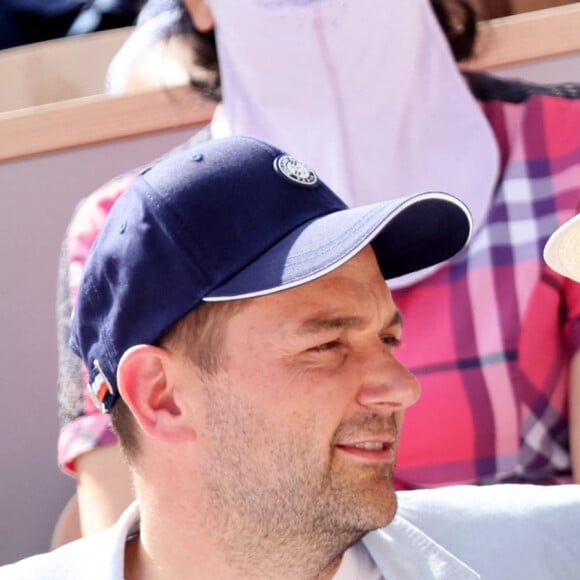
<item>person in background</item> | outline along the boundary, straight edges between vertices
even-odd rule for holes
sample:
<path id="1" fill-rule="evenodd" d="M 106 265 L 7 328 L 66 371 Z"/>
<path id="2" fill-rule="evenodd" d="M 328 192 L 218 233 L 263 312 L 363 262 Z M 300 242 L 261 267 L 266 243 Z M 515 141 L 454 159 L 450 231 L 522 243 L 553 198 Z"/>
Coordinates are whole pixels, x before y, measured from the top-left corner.
<path id="1" fill-rule="evenodd" d="M 404 413 L 419 397 L 418 381 L 396 357 L 404 320 L 384 280 L 433 265 L 456 254 L 470 237 L 472 221 L 467 208 L 452 195 L 436 192 L 398 198 L 350 210 L 304 162 L 262 141 L 240 136 L 211 140 L 189 150 L 176 152 L 142 171 L 114 205 L 90 253 L 78 294 L 72 325 L 71 346 L 89 369 L 90 390 L 101 409 L 110 412 L 132 475 L 137 497 L 115 526 L 52 551 L 0 569 L 0 578 L 50 580 L 77 578 L 162 580 L 184 578 L 381 580 L 512 578 L 567 580 L 578 576 L 577 540 L 580 529 L 580 486 L 459 486 L 445 494 L 433 489 L 394 493 L 393 470 Z"/>
<path id="2" fill-rule="evenodd" d="M 186 2 L 151 0 L 143 8 L 135 33 L 112 63 L 109 78 L 110 92 L 126 90 L 148 51 L 172 42 L 165 39 L 188 39 L 192 61 L 190 71 L 193 87 L 220 101 L 209 126 L 194 136 L 185 149 L 207 139 L 239 134 L 253 135 L 277 144 L 317 168 L 320 176 L 352 206 L 385 201 L 391 191 L 406 194 L 436 190 L 453 192 L 469 207 L 474 219 L 474 237 L 465 250 L 444 263 L 388 281 L 394 297 L 405 313 L 405 333 L 411 347 L 399 349 L 399 358 L 419 377 L 424 389 L 423 399 L 408 412 L 394 479 L 398 488 L 420 488 L 466 483 L 520 482 L 550 484 L 580 479 L 580 421 L 568 406 L 569 395 L 580 390 L 580 289 L 545 266 L 540 253 L 550 233 L 574 213 L 580 194 L 579 86 L 571 84 L 551 87 L 501 80 L 482 73 L 462 73 L 455 62 L 470 55 L 476 31 L 476 17 L 468 2 L 358 0 L 274 1 L 192 0 Z M 85 390 L 82 365 L 68 348 L 69 322 L 88 252 L 112 205 L 136 177 L 131 171 L 99 189 L 80 205 L 67 230 L 60 276 L 59 328 L 60 358 L 59 396 L 62 427 L 59 440 L 59 465 L 76 476 L 82 531 L 87 533 L 111 524 L 133 496 L 109 416 L 98 413 Z"/>
<path id="3" fill-rule="evenodd" d="M 134 24 L 142 4 L 140 0 L 0 0 L 0 50 L 65 37 L 129 26 Z"/>

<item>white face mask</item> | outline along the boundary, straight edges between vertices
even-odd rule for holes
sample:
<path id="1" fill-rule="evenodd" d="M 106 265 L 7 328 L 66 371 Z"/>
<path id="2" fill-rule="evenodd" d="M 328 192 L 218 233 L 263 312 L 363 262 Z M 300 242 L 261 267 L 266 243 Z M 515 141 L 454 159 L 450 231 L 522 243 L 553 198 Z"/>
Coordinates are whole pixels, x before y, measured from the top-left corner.
<path id="1" fill-rule="evenodd" d="M 498 170 L 498 150 L 493 134 L 458 70 L 428 0 L 209 0 L 215 21 L 224 102 L 215 115 L 212 126 L 213 135 L 250 134 L 267 140 L 307 163 L 350 205 L 361 205 L 424 191 L 447 191 L 465 201 L 473 214 L 475 231 L 480 226 L 488 210 Z M 406 285 L 428 275 L 427 271 L 397 280 L 392 286 Z"/>

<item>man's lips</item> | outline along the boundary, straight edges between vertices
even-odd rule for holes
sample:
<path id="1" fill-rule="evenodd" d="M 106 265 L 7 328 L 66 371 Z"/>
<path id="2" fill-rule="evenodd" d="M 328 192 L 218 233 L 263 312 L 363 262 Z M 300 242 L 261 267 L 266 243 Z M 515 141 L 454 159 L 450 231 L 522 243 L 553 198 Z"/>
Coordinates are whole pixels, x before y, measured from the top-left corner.
<path id="1" fill-rule="evenodd" d="M 395 462 L 395 441 L 391 438 L 380 440 L 367 440 L 337 444 L 336 447 L 340 450 L 352 456 L 358 457 L 365 460 L 384 462 Z"/>

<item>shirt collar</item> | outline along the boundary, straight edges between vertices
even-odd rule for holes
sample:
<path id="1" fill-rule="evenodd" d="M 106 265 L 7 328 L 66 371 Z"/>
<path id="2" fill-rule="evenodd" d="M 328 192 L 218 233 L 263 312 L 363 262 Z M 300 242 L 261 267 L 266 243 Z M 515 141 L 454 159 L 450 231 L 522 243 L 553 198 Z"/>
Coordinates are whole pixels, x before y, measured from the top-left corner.
<path id="1" fill-rule="evenodd" d="M 481 577 L 474 570 L 401 516 L 395 516 L 394 520 L 386 527 L 368 534 L 361 540 L 385 578 L 393 577 L 399 580 L 436 579 L 476 580 Z M 127 538 L 139 530 L 139 506 L 137 500 L 129 506 L 110 530 L 110 537 L 103 547 L 109 554 L 100 564 L 106 566 L 107 577 L 122 580 L 124 567 L 124 555 Z"/>
<path id="2" fill-rule="evenodd" d="M 400 516 L 396 516 L 389 526 L 366 535 L 362 540 L 385 578 L 395 578 L 399 580 L 432 579 L 449 579 L 474 580 L 481 577 L 472 568 L 448 551 L 412 524 Z"/>

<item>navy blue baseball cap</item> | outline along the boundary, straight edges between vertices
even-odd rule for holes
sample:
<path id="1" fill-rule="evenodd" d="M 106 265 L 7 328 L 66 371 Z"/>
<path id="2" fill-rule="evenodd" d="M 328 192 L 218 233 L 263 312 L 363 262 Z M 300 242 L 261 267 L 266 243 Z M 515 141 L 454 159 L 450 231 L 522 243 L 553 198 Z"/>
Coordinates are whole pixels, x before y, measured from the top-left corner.
<path id="1" fill-rule="evenodd" d="M 91 250 L 82 279 L 72 320 L 71 347 L 87 364 L 91 393 L 103 412 L 109 411 L 119 396 L 116 377 L 118 363 L 125 351 L 136 344 L 152 344 L 170 327 L 203 302 L 236 300 L 262 296 L 308 283 L 338 268 L 371 243 L 385 279 L 400 276 L 446 260 L 461 250 L 471 235 L 472 221 L 466 206 L 446 193 L 425 193 L 351 209 L 305 164 L 261 140 L 240 136 L 208 141 L 192 149 L 172 153 L 143 171 L 115 203 Z"/>

